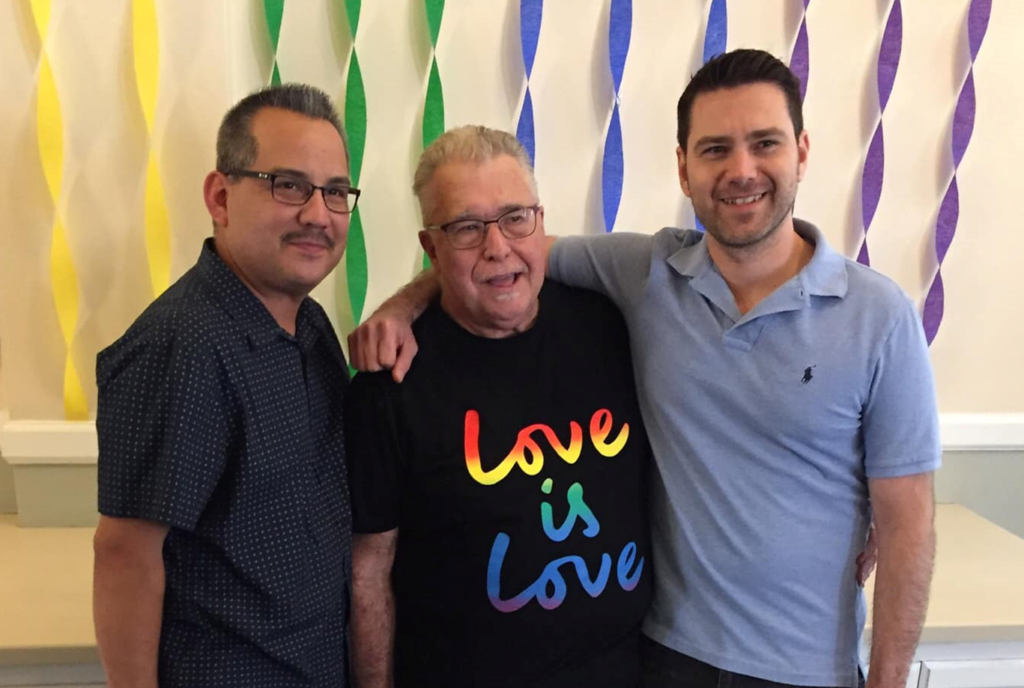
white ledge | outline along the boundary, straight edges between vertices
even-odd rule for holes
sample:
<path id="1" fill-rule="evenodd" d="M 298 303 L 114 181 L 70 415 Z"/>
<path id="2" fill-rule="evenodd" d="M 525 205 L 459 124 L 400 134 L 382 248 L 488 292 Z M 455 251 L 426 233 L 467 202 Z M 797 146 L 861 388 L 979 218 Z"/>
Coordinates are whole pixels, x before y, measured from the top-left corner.
<path id="1" fill-rule="evenodd" d="M 1024 414 L 940 414 L 940 429 L 943 449 L 947 451 L 1024 451 Z"/>
<path id="2" fill-rule="evenodd" d="M 10 465 L 49 464 L 67 465 L 72 464 L 92 465 L 96 463 L 98 452 L 95 423 L 91 421 L 50 421 L 16 420 L 5 422 L 0 428 L 0 454 Z"/>
<path id="3" fill-rule="evenodd" d="M 42 421 L 24 420 L 4 421 L 0 418 L 0 455 L 11 465 L 50 464 L 61 465 L 94 465 L 98 455 L 95 423 L 91 421 Z M 940 414 L 940 428 L 943 451 L 1024 451 L 1024 414 Z"/>

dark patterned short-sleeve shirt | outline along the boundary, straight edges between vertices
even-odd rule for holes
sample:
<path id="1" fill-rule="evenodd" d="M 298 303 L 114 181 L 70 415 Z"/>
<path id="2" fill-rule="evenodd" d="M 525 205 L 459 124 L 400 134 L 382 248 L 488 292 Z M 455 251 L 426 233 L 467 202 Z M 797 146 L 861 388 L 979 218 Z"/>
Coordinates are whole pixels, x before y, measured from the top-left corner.
<path id="1" fill-rule="evenodd" d="M 346 640 L 350 572 L 351 520 L 343 441 L 343 403 L 349 372 L 335 334 L 321 307 L 309 297 L 300 305 L 294 337 L 283 330 L 257 298 L 217 256 L 212 239 L 205 243 L 197 264 L 138 317 L 123 337 L 98 355 L 99 511 L 106 516 L 145 519 L 171 526 L 163 548 L 166 582 L 159 659 L 161 687 L 346 686 L 347 680 Z"/>

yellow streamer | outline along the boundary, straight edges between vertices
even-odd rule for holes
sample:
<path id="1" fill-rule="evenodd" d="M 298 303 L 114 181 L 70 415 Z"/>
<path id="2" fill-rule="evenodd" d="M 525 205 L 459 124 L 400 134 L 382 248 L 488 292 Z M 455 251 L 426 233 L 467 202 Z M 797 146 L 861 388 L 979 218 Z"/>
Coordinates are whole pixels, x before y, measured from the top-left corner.
<path id="1" fill-rule="evenodd" d="M 147 256 L 153 293 L 154 297 L 159 296 L 170 284 L 170 224 L 159 171 L 159 165 L 153 140 L 159 73 L 159 49 L 156 10 L 153 0 L 134 0 L 132 9 L 134 66 L 138 93 L 150 140 L 150 147 L 145 191 L 144 218 Z"/>
<path id="2" fill-rule="evenodd" d="M 61 113 L 56 84 L 47 54 L 46 41 L 51 9 L 50 0 L 32 0 L 31 6 L 42 47 L 37 88 L 37 134 L 42 166 L 54 208 L 54 220 L 51 243 L 51 281 L 58 318 L 66 349 L 63 390 L 65 414 L 69 420 L 85 420 L 88 416 L 88 406 L 84 391 L 73 361 L 72 349 L 78 317 L 79 298 L 77 277 L 66 233 L 61 220 L 60 198 L 63 169 L 63 130 Z"/>

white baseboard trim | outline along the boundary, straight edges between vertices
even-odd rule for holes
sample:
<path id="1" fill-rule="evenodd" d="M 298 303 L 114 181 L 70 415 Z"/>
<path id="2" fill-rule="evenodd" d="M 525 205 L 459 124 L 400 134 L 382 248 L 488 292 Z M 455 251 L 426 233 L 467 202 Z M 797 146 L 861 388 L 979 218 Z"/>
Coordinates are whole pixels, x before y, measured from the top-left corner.
<path id="1" fill-rule="evenodd" d="M 0 455 L 11 465 L 50 464 L 72 465 L 77 464 L 88 465 L 95 464 L 98 452 L 94 422 L 10 420 L 0 423 Z M 943 451 L 1024 451 L 1024 414 L 940 414 L 940 429 Z"/>
<path id="2" fill-rule="evenodd" d="M 91 421 L 55 421 L 9 420 L 0 427 L 0 456 L 12 466 L 37 464 L 80 465 L 95 465 L 98 452 L 95 423 Z"/>
<path id="3" fill-rule="evenodd" d="M 1024 451 L 1024 414 L 940 414 L 940 428 L 943 450 L 948 451 Z"/>

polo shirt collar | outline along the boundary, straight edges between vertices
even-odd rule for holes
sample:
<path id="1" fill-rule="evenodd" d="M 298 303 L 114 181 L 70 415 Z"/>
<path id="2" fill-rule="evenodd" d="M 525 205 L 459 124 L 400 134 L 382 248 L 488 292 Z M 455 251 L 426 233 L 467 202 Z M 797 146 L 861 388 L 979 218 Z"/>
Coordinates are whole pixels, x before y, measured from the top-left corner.
<path id="1" fill-rule="evenodd" d="M 797 234 L 814 244 L 815 250 L 811 259 L 798 275 L 801 284 L 807 294 L 817 296 L 827 296 L 844 297 L 848 288 L 848 280 L 844 258 L 830 247 L 822 232 L 811 223 L 798 219 L 794 219 L 794 227 Z M 705 238 L 701 237 L 698 242 L 682 246 L 667 258 L 667 263 L 681 275 L 702 281 L 709 273 L 717 275 L 717 271 L 709 254 Z"/>
<path id="2" fill-rule="evenodd" d="M 794 218 L 794 228 L 799 235 L 814 244 L 815 250 L 811 259 L 799 274 L 804 287 L 809 295 L 822 296 L 844 297 L 848 289 L 848 276 L 846 268 L 846 258 L 835 251 L 829 246 L 822 232 L 811 223 Z"/>
<path id="3" fill-rule="evenodd" d="M 281 328 L 265 306 L 216 253 L 214 238 L 210 237 L 204 241 L 197 267 L 224 310 L 245 329 L 252 345 L 257 348 L 279 337 L 298 340 L 306 344 L 311 343 L 319 333 L 311 315 L 312 302 L 308 296 L 300 305 L 296 321 L 296 336 L 294 337 Z"/>

